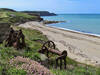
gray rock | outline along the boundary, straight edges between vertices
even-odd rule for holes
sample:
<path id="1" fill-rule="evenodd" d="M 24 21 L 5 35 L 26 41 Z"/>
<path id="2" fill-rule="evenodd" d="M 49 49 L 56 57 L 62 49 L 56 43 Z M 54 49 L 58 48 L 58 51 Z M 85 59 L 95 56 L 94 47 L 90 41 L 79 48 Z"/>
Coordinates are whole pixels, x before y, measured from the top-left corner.
<path id="1" fill-rule="evenodd" d="M 9 32 L 10 26 L 8 23 L 0 23 L 0 43 L 2 43 L 7 37 Z"/>

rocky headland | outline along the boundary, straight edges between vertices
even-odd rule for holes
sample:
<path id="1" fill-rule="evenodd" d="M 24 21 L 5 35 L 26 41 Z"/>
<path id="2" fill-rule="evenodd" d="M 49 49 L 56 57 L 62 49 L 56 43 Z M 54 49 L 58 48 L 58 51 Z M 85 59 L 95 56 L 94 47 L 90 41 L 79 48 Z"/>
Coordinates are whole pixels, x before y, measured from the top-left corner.
<path id="1" fill-rule="evenodd" d="M 26 13 L 31 15 L 35 15 L 44 16 L 56 16 L 58 14 L 47 12 L 49 11 L 22 11 L 20 12 Z"/>

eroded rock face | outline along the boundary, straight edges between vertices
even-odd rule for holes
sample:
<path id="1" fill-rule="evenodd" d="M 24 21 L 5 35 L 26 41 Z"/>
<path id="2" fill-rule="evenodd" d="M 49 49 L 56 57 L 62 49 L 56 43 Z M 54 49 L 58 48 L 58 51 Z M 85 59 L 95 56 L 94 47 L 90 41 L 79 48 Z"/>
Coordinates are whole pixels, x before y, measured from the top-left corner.
<path id="1" fill-rule="evenodd" d="M 7 37 L 9 32 L 10 26 L 8 23 L 0 23 L 0 43 L 2 43 Z"/>

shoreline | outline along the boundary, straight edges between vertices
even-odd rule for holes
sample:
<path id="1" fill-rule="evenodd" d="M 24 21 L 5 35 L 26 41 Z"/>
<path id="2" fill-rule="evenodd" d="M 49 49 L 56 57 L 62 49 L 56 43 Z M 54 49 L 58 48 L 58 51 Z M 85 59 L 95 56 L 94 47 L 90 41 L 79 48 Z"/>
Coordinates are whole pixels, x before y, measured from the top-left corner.
<path id="1" fill-rule="evenodd" d="M 81 63 L 84 63 L 90 65 L 96 66 L 100 66 L 100 42 L 99 43 L 100 39 L 100 36 L 98 36 L 86 34 L 79 32 L 71 30 L 67 30 L 59 28 L 46 25 L 42 24 L 44 23 L 36 22 L 28 22 L 24 24 L 21 24 L 20 27 L 28 28 L 33 29 L 35 29 L 40 31 L 45 35 L 46 35 L 48 39 L 54 41 L 56 45 L 56 46 L 60 51 L 67 50 L 68 52 L 68 57 L 70 57 L 72 59 Z"/>
<path id="2" fill-rule="evenodd" d="M 45 25 L 52 28 L 60 29 L 58 30 L 68 31 L 74 33 L 81 34 L 93 37 L 97 37 L 100 38 L 100 35 L 99 34 L 95 34 L 83 32 L 75 30 L 65 28 L 53 26 L 51 26 L 47 24 Z"/>

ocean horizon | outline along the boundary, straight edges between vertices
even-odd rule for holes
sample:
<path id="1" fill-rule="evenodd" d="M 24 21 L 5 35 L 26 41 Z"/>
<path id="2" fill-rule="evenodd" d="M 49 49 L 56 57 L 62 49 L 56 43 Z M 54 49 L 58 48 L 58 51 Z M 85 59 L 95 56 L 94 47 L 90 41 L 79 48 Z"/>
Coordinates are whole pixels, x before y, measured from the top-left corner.
<path id="1" fill-rule="evenodd" d="M 59 14 L 56 16 L 43 16 L 41 17 L 45 19 L 43 20 L 57 21 L 65 21 L 67 22 L 53 24 L 49 24 L 49 26 L 56 27 L 61 29 L 74 31 L 83 33 L 88 34 L 99 36 L 100 36 L 100 14 Z"/>

